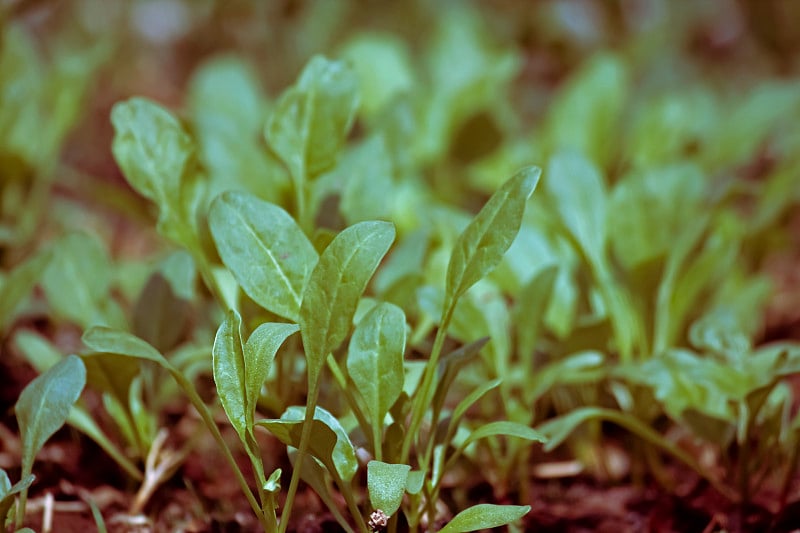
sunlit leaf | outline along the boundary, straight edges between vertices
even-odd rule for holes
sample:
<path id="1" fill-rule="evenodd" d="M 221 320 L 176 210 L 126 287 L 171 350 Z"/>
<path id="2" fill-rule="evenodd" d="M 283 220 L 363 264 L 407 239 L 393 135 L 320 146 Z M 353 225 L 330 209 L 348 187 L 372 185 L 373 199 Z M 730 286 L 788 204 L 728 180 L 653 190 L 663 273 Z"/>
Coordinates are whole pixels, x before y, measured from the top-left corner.
<path id="1" fill-rule="evenodd" d="M 389 516 L 393 515 L 399 508 L 406 489 L 407 481 L 411 466 L 403 464 L 391 464 L 378 461 L 370 461 L 367 465 L 367 481 L 369 496 L 373 509 L 380 509 Z"/>
<path id="2" fill-rule="evenodd" d="M 446 525 L 440 531 L 440 533 L 455 533 L 473 531 L 497 527 L 508 524 L 517 520 L 530 511 L 530 506 L 497 505 L 491 504 L 480 504 L 468 508 L 458 514 Z"/>
<path id="3" fill-rule="evenodd" d="M 131 184 L 139 193 L 153 201 L 162 208 L 176 201 L 180 190 L 180 181 L 193 154 L 194 149 L 192 141 L 178 120 L 168 111 L 159 105 L 143 98 L 133 98 L 127 101 L 118 103 L 112 108 L 111 119 L 115 129 L 115 135 L 112 147 L 115 159 Z"/>
<path id="4" fill-rule="evenodd" d="M 221 258 L 246 293 L 257 303 L 266 309 L 294 321 L 298 320 L 303 292 L 311 272 L 317 261 L 317 252 L 292 217 L 278 206 L 241 192 L 225 192 L 214 201 L 209 211 L 209 225 Z"/>

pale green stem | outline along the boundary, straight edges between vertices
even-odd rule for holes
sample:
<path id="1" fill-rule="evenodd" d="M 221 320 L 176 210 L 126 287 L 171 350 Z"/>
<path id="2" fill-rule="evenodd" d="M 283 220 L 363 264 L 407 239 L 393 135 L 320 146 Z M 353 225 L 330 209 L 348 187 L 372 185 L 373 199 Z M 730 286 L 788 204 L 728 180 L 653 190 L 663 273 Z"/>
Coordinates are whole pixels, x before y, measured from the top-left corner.
<path id="1" fill-rule="evenodd" d="M 434 390 L 433 385 L 436 373 L 438 361 L 446 338 L 446 331 L 451 320 L 456 301 L 454 300 L 447 308 L 436 334 L 433 347 L 423 375 L 423 379 L 414 402 L 411 421 L 401 449 L 400 463 L 407 463 L 414 438 L 419 430 L 426 411 L 433 398 Z M 423 472 L 427 471 L 427 463 L 420 468 Z M 432 424 L 437 422 L 433 419 Z M 437 417 L 434 412 L 434 419 Z"/>
<path id="2" fill-rule="evenodd" d="M 300 443 L 286 499 L 282 513 L 278 533 L 285 533 L 287 530 L 296 493 L 298 488 L 303 461 L 307 453 L 310 440 L 311 432 L 319 391 L 319 385 L 318 380 L 312 385 L 309 395 L 306 408 Z"/>
<path id="3" fill-rule="evenodd" d="M 369 531 L 362 515 L 354 499 L 352 488 L 344 482 L 344 481 L 334 467 L 330 473 L 333 478 L 345 500 L 349 510 L 359 529 L 363 533 L 369 533 Z"/>
<path id="4" fill-rule="evenodd" d="M 366 436 L 371 430 L 371 425 L 365 416 L 353 394 L 352 388 L 348 386 L 347 379 L 332 354 L 329 354 L 326 361 L 333 376 L 342 391 L 360 426 Z"/>
<path id="5" fill-rule="evenodd" d="M 271 532 L 265 520 L 264 515 L 258 502 L 257 502 L 222 435 L 217 426 L 210 411 L 194 389 L 191 383 L 175 368 L 169 368 L 170 372 L 187 395 L 190 401 L 200 415 L 203 421 L 209 429 L 227 461 L 231 467 L 243 493 L 251 507 L 260 521 L 265 532 Z"/>

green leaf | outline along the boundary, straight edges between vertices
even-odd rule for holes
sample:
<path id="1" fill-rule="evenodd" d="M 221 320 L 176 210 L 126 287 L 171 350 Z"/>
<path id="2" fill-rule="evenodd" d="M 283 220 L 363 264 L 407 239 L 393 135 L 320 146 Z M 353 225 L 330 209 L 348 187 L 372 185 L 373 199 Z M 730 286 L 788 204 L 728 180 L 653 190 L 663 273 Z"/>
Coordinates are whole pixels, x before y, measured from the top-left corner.
<path id="1" fill-rule="evenodd" d="M 178 297 L 174 291 L 172 286 L 161 272 L 154 272 L 150 277 L 139 295 L 133 311 L 132 329 L 133 333 L 147 341 L 162 352 L 167 352 L 176 346 L 186 334 L 187 327 L 191 312 L 191 305 L 188 300 Z"/>
<path id="2" fill-rule="evenodd" d="M 604 165 L 615 151 L 614 140 L 619 137 L 618 132 L 628 90 L 629 78 L 625 63 L 611 54 L 599 54 L 586 63 L 564 86 L 550 106 L 550 111 L 547 122 L 553 150 L 572 149 L 579 151 Z"/>
<path id="3" fill-rule="evenodd" d="M 527 167 L 510 178 L 488 201 L 459 237 L 452 252 L 447 272 L 445 313 L 463 293 L 497 266 L 510 246 L 519 230 L 526 203 L 536 186 L 541 172 L 537 167 Z"/>
<path id="4" fill-rule="evenodd" d="M 440 533 L 456 533 L 472 531 L 497 527 L 508 524 L 517 520 L 530 511 L 530 506 L 497 505 L 491 504 L 480 504 L 469 508 L 459 513 L 446 525 L 440 531 Z"/>
<path id="5" fill-rule="evenodd" d="M 104 314 L 104 304 L 108 297 L 108 292 L 111 282 L 111 266 L 107 251 L 98 239 L 83 233 L 72 233 L 61 239 L 55 247 L 53 258 L 45 272 L 42 282 L 48 301 L 57 314 L 70 320 L 85 328 L 98 323 L 112 325 Z"/>
<path id="6" fill-rule="evenodd" d="M 254 415 L 261 389 L 271 369 L 276 353 L 287 338 L 299 330 L 299 326 L 295 324 L 279 323 L 264 323 L 257 327 L 252 333 L 244 345 L 245 379 L 245 398 L 248 408 L 245 414 L 248 428 L 252 428 L 254 423 Z"/>
<path id="7" fill-rule="evenodd" d="M 385 416 L 402 391 L 404 379 L 403 359 L 406 337 L 405 315 L 399 307 L 388 303 L 380 303 L 366 314 L 358 324 L 351 338 L 347 358 L 347 366 L 348 372 L 360 394 L 364 399 L 373 424 L 382 427 Z"/>
<path id="8" fill-rule="evenodd" d="M 87 384 L 95 390 L 112 394 L 120 402 L 127 402 L 131 383 L 141 370 L 139 362 L 128 357 L 112 353 L 92 353 L 81 356 L 87 371 Z"/>
<path id="9" fill-rule="evenodd" d="M 500 385 L 502 381 L 501 379 L 496 379 L 494 380 L 483 383 L 476 389 L 459 402 L 452 412 L 451 420 L 451 424 L 457 424 L 470 407 L 487 393 Z"/>
<path id="10" fill-rule="evenodd" d="M 247 442 L 248 431 L 246 417 L 247 406 L 245 396 L 245 362 L 241 337 L 241 318 L 235 310 L 230 310 L 225 319 L 218 329 L 213 346 L 212 354 L 213 358 L 213 375 L 216 386 L 217 392 L 226 414 L 243 442 Z"/>
<path id="11" fill-rule="evenodd" d="M 571 236 L 580 246 L 590 261 L 594 263 L 602 263 L 604 258 L 606 234 L 607 204 L 605 184 L 598 168 L 581 154 L 571 151 L 558 152 L 551 158 L 548 166 L 545 187 L 564 226 Z"/>
<path id="12" fill-rule="evenodd" d="M 159 105 L 146 99 L 137 97 L 114 105 L 111 115 L 111 119 L 115 132 L 112 149 L 115 158 L 130 184 L 141 194 L 156 203 L 163 210 L 166 206 L 174 204 L 179 198 L 181 179 L 193 155 L 194 149 L 193 142 L 176 117 Z"/>
<path id="13" fill-rule="evenodd" d="M 16 348 L 37 371 L 39 373 L 43 373 L 63 359 L 62 353 L 44 336 L 29 330 L 20 329 L 14 334 L 13 343 Z"/>
<path id="14" fill-rule="evenodd" d="M 342 62 L 329 60 L 321 56 L 315 56 L 309 62 L 301 74 L 295 86 L 289 89 L 279 98 L 265 128 L 265 136 L 272 149 L 288 167 L 296 183 L 301 183 L 307 178 L 311 178 L 332 167 L 345 141 L 346 135 L 354 119 L 358 103 L 358 82 L 352 71 Z"/>
<path id="15" fill-rule="evenodd" d="M 358 301 L 373 273 L 393 242 L 395 234 L 393 226 L 389 222 L 368 221 L 349 227 L 336 236 L 322 254 L 308 281 L 300 310 L 301 331 L 307 359 L 309 384 L 315 384 L 327 355 L 340 345 L 349 332 Z"/>
<path id="16" fill-rule="evenodd" d="M 407 45 L 393 34 L 387 33 L 364 32 L 356 34 L 345 44 L 340 56 L 352 65 L 358 77 L 363 101 L 362 108 L 367 115 L 373 116 L 399 94 L 412 89 L 414 85 L 414 72 L 412 68 L 410 55 Z"/>
<path id="17" fill-rule="evenodd" d="M 6 519 L 10 510 L 14 503 L 16 495 L 21 493 L 29 488 L 35 480 L 35 476 L 31 474 L 25 477 L 12 486 L 10 481 L 5 471 L 0 468 L 0 525 L 5 526 Z"/>
<path id="18" fill-rule="evenodd" d="M 280 316 L 297 322 L 304 289 L 311 272 L 317 262 L 317 252 L 292 217 L 281 208 L 246 193 L 230 191 L 222 194 L 212 203 L 209 214 L 209 226 L 221 258 L 248 296 L 264 308 Z"/>
<path id="19" fill-rule="evenodd" d="M 414 495 L 419 494 L 422 489 L 425 480 L 425 476 L 424 472 L 417 470 L 413 470 L 408 473 L 406 487 L 406 491 L 410 494 Z"/>
<path id="20" fill-rule="evenodd" d="M 89 328 L 82 336 L 82 340 L 85 345 L 95 351 L 117 354 L 155 362 L 167 369 L 172 368 L 171 364 L 165 359 L 161 353 L 145 341 L 129 333 L 100 326 Z"/>
<path id="21" fill-rule="evenodd" d="M 629 270 L 654 258 L 666 256 L 673 248 L 678 238 L 685 232 L 692 232 L 700 217 L 705 191 L 705 178 L 698 166 L 687 164 L 675 164 L 668 167 L 631 173 L 616 183 L 611 195 L 608 215 L 609 235 L 616 258 Z"/>
<path id="22" fill-rule="evenodd" d="M 256 71 L 244 58 L 233 55 L 221 55 L 205 61 L 194 70 L 188 91 L 187 99 L 193 125 L 192 132 L 197 140 L 198 157 L 209 176 L 209 199 L 225 190 L 236 189 L 247 190 L 266 200 L 277 202 L 283 197 L 289 184 L 288 176 L 283 166 L 264 149 L 263 141 L 260 137 L 266 118 L 266 104 Z M 220 98 L 221 93 L 227 97 Z"/>
<path id="23" fill-rule="evenodd" d="M 309 451 L 316 458 L 331 472 L 336 472 L 345 481 L 350 481 L 357 470 L 358 464 L 353 446 L 340 423 L 327 411 L 320 407 L 316 407 L 312 424 Z M 255 423 L 264 427 L 286 445 L 299 448 L 302 434 L 302 428 L 305 415 L 305 407 L 294 406 L 287 409 L 280 419 L 259 420 Z"/>
<path id="24" fill-rule="evenodd" d="M 71 409 L 83 390 L 86 378 L 86 371 L 80 357 L 70 355 L 30 382 L 20 394 L 15 407 L 17 419 L 19 424 L 22 443 L 22 471 L 24 476 L 30 475 L 35 457 L 44 444 L 66 421 Z"/>
<path id="25" fill-rule="evenodd" d="M 538 271 L 522 288 L 519 292 L 513 314 L 517 335 L 517 349 L 522 361 L 532 367 L 525 369 L 528 373 L 533 370 L 532 365 L 533 355 L 545 317 L 546 312 L 554 289 L 559 270 L 558 266 L 553 265 Z"/>
<path id="26" fill-rule="evenodd" d="M 532 428 L 526 425 L 510 421 L 498 421 L 488 423 L 471 432 L 461 447 L 463 448 L 478 440 L 492 436 L 509 436 L 542 443 L 546 442 L 547 438 L 543 433 Z"/>
<path id="27" fill-rule="evenodd" d="M 389 516 L 394 515 L 401 505 L 411 467 L 405 464 L 391 464 L 378 461 L 370 461 L 367 465 L 367 482 L 370 501 L 373 509 L 380 509 Z"/>
<path id="28" fill-rule="evenodd" d="M 50 260 L 51 253 L 47 251 L 36 254 L 14 269 L 0 284 L 0 332 L 4 332 L 11 322 L 15 312 L 19 306 L 30 293 L 43 274 Z"/>

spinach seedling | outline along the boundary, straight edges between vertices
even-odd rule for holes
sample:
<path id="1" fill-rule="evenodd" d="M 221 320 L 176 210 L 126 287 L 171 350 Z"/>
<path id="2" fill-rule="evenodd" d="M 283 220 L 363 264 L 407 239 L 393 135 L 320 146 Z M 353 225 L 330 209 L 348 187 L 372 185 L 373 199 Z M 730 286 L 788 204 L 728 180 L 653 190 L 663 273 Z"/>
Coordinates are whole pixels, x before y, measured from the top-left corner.
<path id="1" fill-rule="evenodd" d="M 5 473 L 0 477 L 4 493 L 0 510 L 0 517 L 4 519 L 14 494 L 19 494 L 19 502 L 17 507 L 16 526 L 21 527 L 24 520 L 28 488 L 34 480 L 32 473 L 35 457 L 47 441 L 67 420 L 71 409 L 83 390 L 86 380 L 86 371 L 80 357 L 70 355 L 36 378 L 27 385 L 18 399 L 15 408 L 22 441 L 22 451 L 21 480 L 12 487 Z"/>

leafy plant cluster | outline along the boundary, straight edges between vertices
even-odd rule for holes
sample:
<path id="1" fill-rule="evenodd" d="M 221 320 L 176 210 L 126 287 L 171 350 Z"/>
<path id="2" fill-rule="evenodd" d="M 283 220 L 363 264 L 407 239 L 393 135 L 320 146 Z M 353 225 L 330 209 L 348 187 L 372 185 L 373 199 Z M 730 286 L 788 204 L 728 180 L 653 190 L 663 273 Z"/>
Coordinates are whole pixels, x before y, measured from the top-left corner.
<path id="1" fill-rule="evenodd" d="M 171 477 L 192 449 L 193 441 L 171 450 L 164 410 L 178 398 L 188 399 L 225 459 L 264 531 L 287 531 L 301 480 L 310 485 L 345 531 L 408 528 L 457 532 L 512 524 L 526 514 L 532 443 L 543 443 L 546 452 L 566 443 L 584 464 L 602 469 L 603 420 L 634 434 L 633 458 L 670 491 L 675 488 L 664 470 L 664 454 L 683 463 L 734 504 L 745 510 L 764 487 L 777 486 L 781 497 L 770 511 L 780 513 L 790 498 L 798 457 L 796 394 L 785 378 L 800 372 L 800 350 L 791 342 L 758 345 L 764 312 L 774 289 L 757 269 L 788 242 L 782 218 L 797 203 L 800 96 L 796 80 L 763 80 L 740 92 L 687 73 L 677 89 L 658 84 L 665 71 L 637 56 L 648 42 L 590 55 L 549 98 L 542 120 L 524 121 L 518 115 L 522 52 L 497 42 L 475 9 L 448 4 L 437 16 L 421 62 L 414 60 L 407 45 L 391 33 L 360 32 L 348 37 L 333 58 L 315 54 L 280 96 L 267 98 L 248 62 L 232 55 L 209 60 L 193 74 L 182 113 L 137 96 L 113 107 L 113 155 L 131 188 L 152 204 L 156 228 L 170 249 L 150 262 L 119 260 L 95 234 L 74 231 L 41 246 L 4 274 L 0 288 L 0 329 L 40 373 L 15 404 L 23 454 L 18 482 L 0 475 L 0 516 L 22 528 L 35 455 L 64 422 L 96 442 L 139 487 L 130 512 L 140 514 L 157 488 Z M 43 209 L 20 209 L 27 186 L 46 195 L 53 177 L 46 167 L 22 181 L 18 174 L 3 174 L 5 246 L 29 239 Z M 54 124 L 46 158 L 15 141 L 31 123 L 4 113 L 3 158 L 51 166 L 72 116 Z M 19 95 L 13 83 L 30 83 L 42 97 L 23 100 L 33 109 L 47 105 L 48 76 L 27 81 L 19 67 L 26 53 L 17 40 L 1 49 L 2 91 Z M 82 341 L 68 349 L 15 323 L 38 304 L 53 322 L 74 325 Z M 458 485 L 470 483 L 470 465 L 478 465 L 493 489 L 492 503 L 474 503 Z M 85 386 L 100 398 L 105 424 L 80 398 Z M 221 407 L 239 440 L 232 449 L 215 416 Z M 287 461 L 263 453 L 266 437 L 286 445 Z M 234 458 L 242 451 L 253 465 L 249 480 Z M 215 397 L 204 398 L 199 384 L 213 378 Z M 698 449 L 713 450 L 711 463 L 698 459 Z"/>

